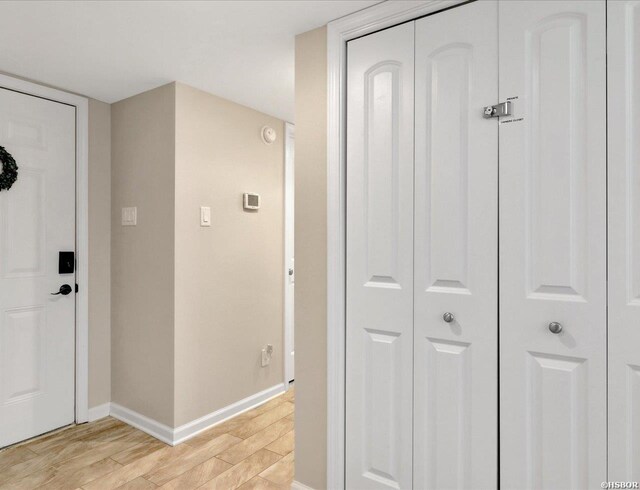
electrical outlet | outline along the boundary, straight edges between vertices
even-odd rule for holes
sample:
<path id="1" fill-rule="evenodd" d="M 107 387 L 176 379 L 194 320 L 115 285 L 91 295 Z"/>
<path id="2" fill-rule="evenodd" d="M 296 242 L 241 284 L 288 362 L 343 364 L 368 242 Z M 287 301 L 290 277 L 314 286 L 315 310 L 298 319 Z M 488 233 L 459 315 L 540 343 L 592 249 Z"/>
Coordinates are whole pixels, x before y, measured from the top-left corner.
<path id="1" fill-rule="evenodd" d="M 273 352 L 273 345 L 269 344 L 268 343 L 265 349 L 264 347 L 261 351 L 261 363 L 262 367 L 265 367 L 270 364 Z"/>

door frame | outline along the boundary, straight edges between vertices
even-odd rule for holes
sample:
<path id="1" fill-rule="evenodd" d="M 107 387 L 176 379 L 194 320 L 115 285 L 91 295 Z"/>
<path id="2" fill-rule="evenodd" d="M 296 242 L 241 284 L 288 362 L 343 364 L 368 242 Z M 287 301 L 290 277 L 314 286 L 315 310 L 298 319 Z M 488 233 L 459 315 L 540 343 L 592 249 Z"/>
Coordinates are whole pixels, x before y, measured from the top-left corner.
<path id="1" fill-rule="evenodd" d="M 76 282 L 79 286 L 75 298 L 75 423 L 88 422 L 88 286 L 88 159 L 88 99 L 84 97 L 6 75 L 0 74 L 0 87 L 33 96 L 73 106 L 76 110 L 76 193 L 75 197 L 76 217 Z"/>
<path id="2" fill-rule="evenodd" d="M 295 347 L 294 342 L 295 314 L 292 319 L 288 314 L 289 306 L 293 306 L 295 297 L 291 293 L 289 286 L 289 277 L 288 270 L 290 266 L 289 260 L 294 258 L 294 232 L 295 194 L 295 171 L 295 125 L 285 121 L 284 130 L 284 149 L 285 153 L 284 168 L 284 291 L 284 310 L 283 314 L 284 326 L 284 382 L 285 390 L 289 390 L 289 384 L 294 376 L 294 366 L 290 353 Z M 295 277 L 295 264 L 294 266 L 294 279 Z"/>
<path id="3" fill-rule="evenodd" d="M 346 54 L 348 41 L 389 27 L 462 4 L 468 0 L 429 0 L 417 1 L 395 0 L 381 3 L 331 22 L 327 26 L 327 326 L 327 488 L 334 490 L 345 488 L 345 381 L 346 289 Z"/>

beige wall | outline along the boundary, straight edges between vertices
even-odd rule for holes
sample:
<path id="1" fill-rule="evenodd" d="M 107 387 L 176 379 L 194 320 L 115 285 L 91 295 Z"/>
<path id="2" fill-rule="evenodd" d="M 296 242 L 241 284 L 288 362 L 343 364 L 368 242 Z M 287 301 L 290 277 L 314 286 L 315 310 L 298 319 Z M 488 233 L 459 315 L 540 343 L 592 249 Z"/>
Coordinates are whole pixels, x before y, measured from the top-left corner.
<path id="1" fill-rule="evenodd" d="M 170 84 L 113 104 L 111 113 L 112 119 L 112 267 L 111 308 L 112 330 L 112 401 L 169 426 L 174 424 L 174 226 L 175 84 Z M 121 227 L 121 207 L 138 206 L 138 224 L 134 227 Z"/>
<path id="2" fill-rule="evenodd" d="M 171 84 L 113 104 L 112 112 L 112 401 L 174 428 L 283 382 L 283 202 L 284 122 L 182 84 Z M 261 208 L 257 213 L 242 210 L 242 192 L 261 193 Z M 121 207 L 138 206 L 138 226 L 121 227 Z M 263 125 L 275 127 L 279 139 L 272 145 L 264 145 L 259 134 Z M 270 342 L 275 349 L 271 366 L 260 367 L 260 350 Z M 212 227 L 200 227 L 200 206 L 212 207 Z"/>
<path id="3" fill-rule="evenodd" d="M 283 382 L 283 289 L 284 285 L 283 248 L 284 123 L 272 117 L 182 84 L 176 84 L 175 318 L 176 322 L 175 371 L 175 424 L 180 425 Z M 249 212 L 242 210 L 242 195 L 245 191 L 261 194 L 261 210 Z M 264 124 L 277 130 L 277 141 L 271 145 L 264 144 L 259 134 Z M 262 347 L 273 343 L 274 352 L 271 364 L 263 369 L 260 364 Z M 200 227 L 200 206 L 211 206 L 212 227 Z"/>
<path id="4" fill-rule="evenodd" d="M 326 180 L 327 70 L 326 27 L 296 36 L 295 66 L 296 147 L 295 178 L 296 191 L 295 208 L 295 241 L 296 275 L 295 310 L 296 368 L 296 416 L 295 420 L 296 440 L 295 477 L 297 481 L 316 489 L 326 489 L 326 434 L 327 430 L 326 367 L 327 352 L 326 337 L 326 240 Z"/>
<path id="5" fill-rule="evenodd" d="M 89 201 L 89 347 L 89 407 L 94 407 L 111 401 L 111 366 L 110 313 L 111 303 L 110 298 L 111 226 L 111 105 L 89 99 L 89 189 L 88 193 Z"/>

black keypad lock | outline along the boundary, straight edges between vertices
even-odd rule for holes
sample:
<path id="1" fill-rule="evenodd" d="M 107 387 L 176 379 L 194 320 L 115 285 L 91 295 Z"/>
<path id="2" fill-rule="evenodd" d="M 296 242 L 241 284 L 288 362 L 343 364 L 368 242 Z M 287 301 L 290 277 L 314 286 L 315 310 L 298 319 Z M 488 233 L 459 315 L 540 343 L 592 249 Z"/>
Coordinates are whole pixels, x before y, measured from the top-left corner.
<path id="1" fill-rule="evenodd" d="M 74 273 L 75 267 L 75 256 L 74 252 L 70 251 L 59 251 L 59 274 L 70 274 Z"/>

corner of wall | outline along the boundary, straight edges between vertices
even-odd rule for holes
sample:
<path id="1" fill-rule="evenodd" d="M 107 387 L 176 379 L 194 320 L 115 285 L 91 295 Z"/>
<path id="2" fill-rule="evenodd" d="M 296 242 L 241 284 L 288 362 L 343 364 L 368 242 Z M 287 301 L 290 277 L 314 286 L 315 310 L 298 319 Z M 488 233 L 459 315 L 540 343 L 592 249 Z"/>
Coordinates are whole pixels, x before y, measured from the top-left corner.
<path id="1" fill-rule="evenodd" d="M 296 444 L 295 473 L 298 487 L 326 488 L 327 476 L 327 340 L 326 330 L 327 284 L 327 224 L 326 220 L 327 186 L 327 31 L 326 26 L 296 36 L 295 60 L 296 150 L 295 248 L 296 266 L 295 319 L 296 359 L 296 417 L 295 424 Z"/>
<path id="2" fill-rule="evenodd" d="M 284 121 L 183 84 L 172 83 L 112 104 L 112 245 L 111 249 L 112 297 L 112 411 L 158 433 L 185 433 L 283 390 L 284 262 Z M 242 205 L 242 192 L 260 192 L 263 201 L 259 212 L 247 212 Z M 137 207 L 137 226 L 121 226 L 121 207 Z M 274 145 L 265 145 L 259 134 L 264 125 L 275 127 L 279 137 Z M 260 366 L 260 351 L 268 342 L 276 348 L 270 367 Z M 212 227 L 200 227 L 199 206 L 209 206 L 212 210 Z"/>
<path id="3" fill-rule="evenodd" d="M 168 426 L 174 426 L 174 298 L 175 166 L 175 85 L 171 83 L 129 98 L 112 105 L 112 248 L 111 253 L 112 295 L 112 402 Z M 137 226 L 122 226 L 120 220 L 122 207 L 137 207 Z"/>

